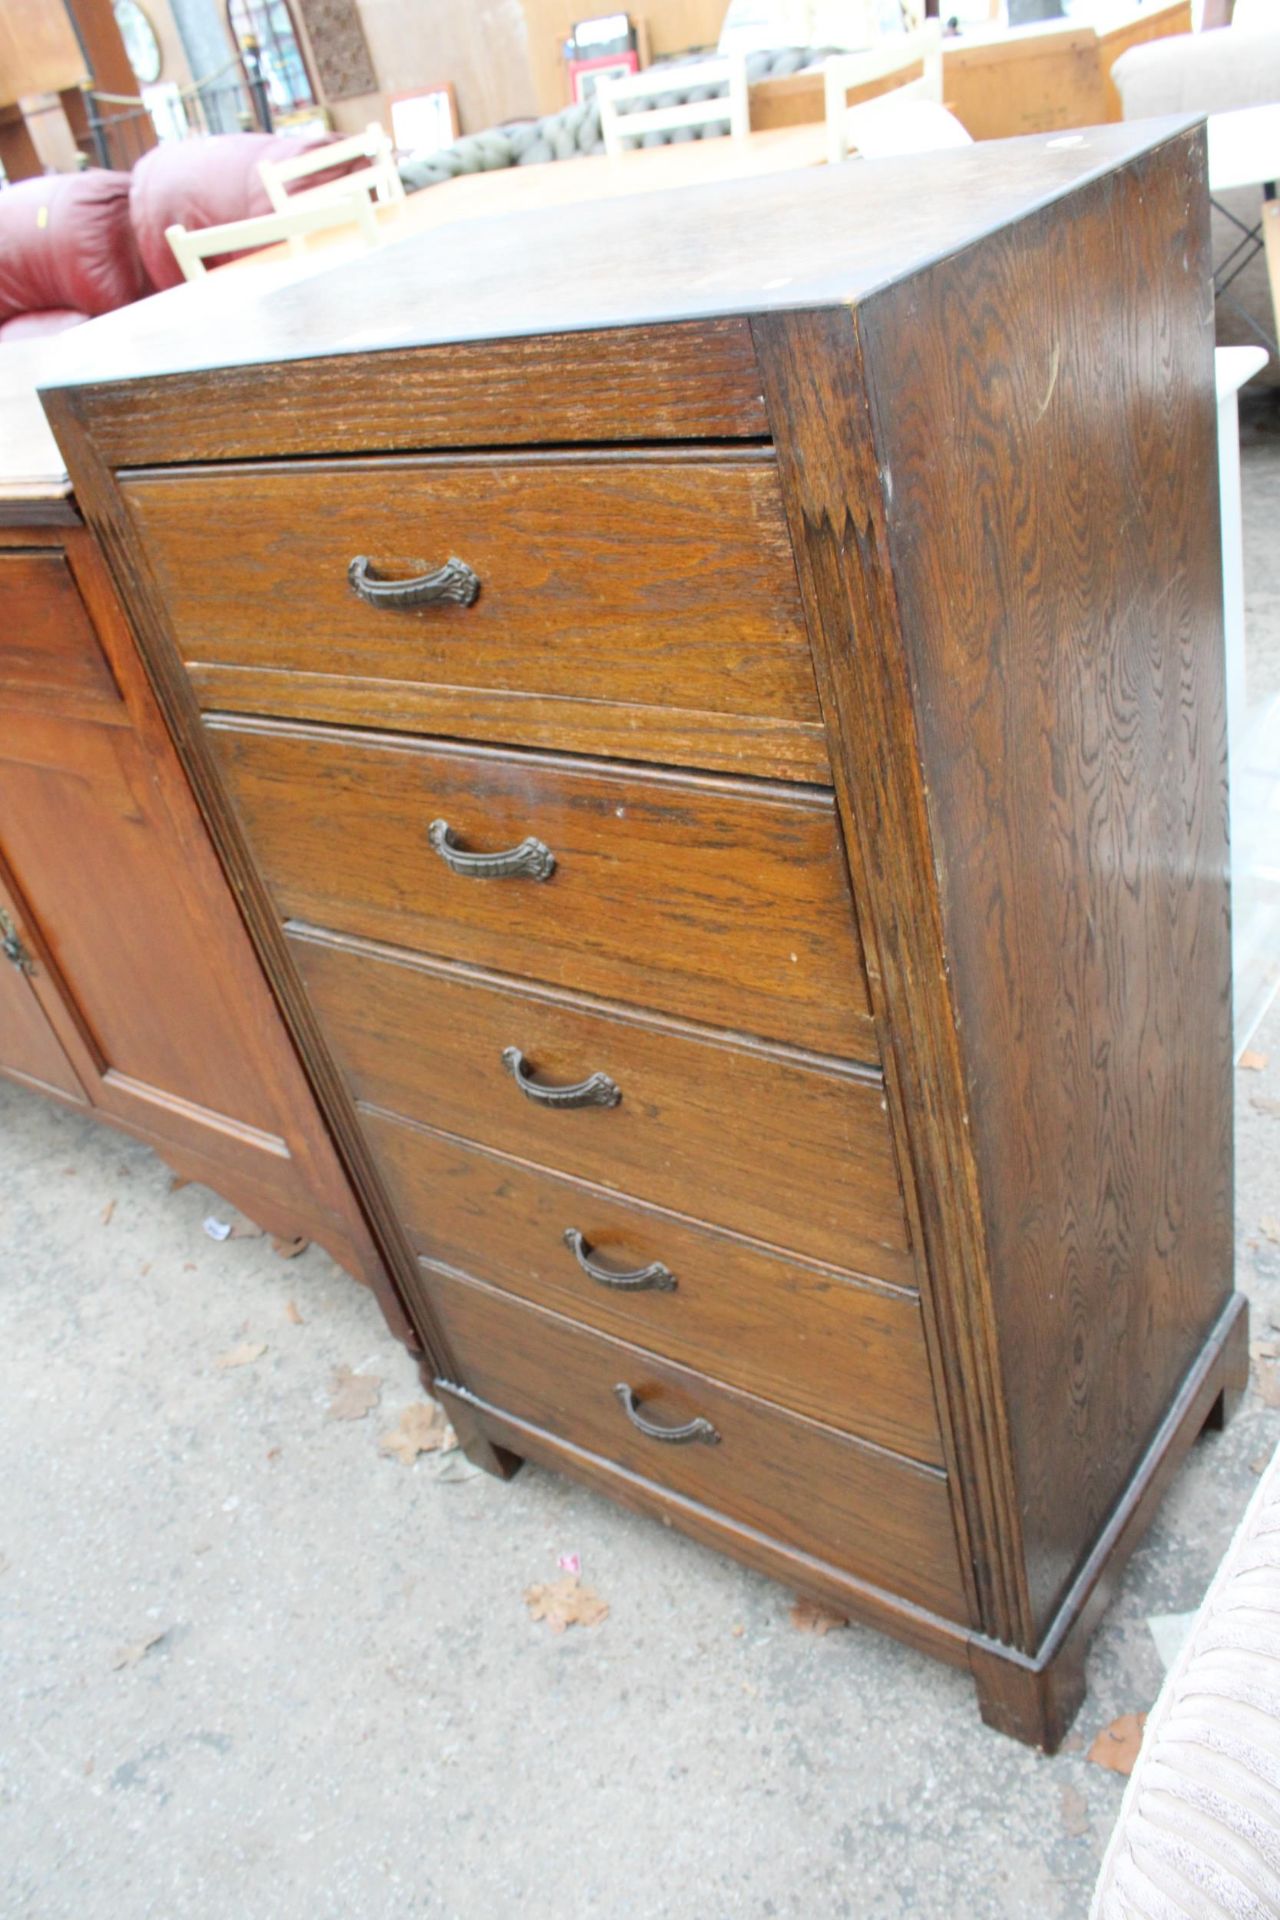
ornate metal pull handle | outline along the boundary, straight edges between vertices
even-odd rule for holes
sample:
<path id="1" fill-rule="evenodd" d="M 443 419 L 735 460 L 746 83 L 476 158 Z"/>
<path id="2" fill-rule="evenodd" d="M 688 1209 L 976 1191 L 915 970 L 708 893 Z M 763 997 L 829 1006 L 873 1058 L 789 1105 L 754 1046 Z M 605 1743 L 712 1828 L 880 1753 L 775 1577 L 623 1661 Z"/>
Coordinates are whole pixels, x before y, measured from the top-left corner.
<path id="1" fill-rule="evenodd" d="M 441 818 L 430 823 L 427 836 L 434 851 L 454 873 L 465 877 L 490 878 L 526 876 L 542 882 L 549 879 L 556 868 L 555 856 L 543 841 L 530 835 L 513 848 L 489 854 L 470 853 L 458 848 L 450 824 Z"/>
<path id="2" fill-rule="evenodd" d="M 609 1270 L 592 1261 L 591 1251 L 580 1231 L 572 1227 L 565 1230 L 563 1238 L 583 1273 L 597 1283 L 617 1290 L 634 1291 L 651 1290 L 673 1292 L 677 1287 L 677 1279 L 662 1262 L 655 1262 L 644 1268 L 627 1271 Z"/>
<path id="3" fill-rule="evenodd" d="M 350 560 L 347 572 L 349 584 L 359 598 L 374 609 L 403 610 L 444 603 L 470 606 L 478 595 L 481 583 L 474 571 L 458 558 L 451 556 L 442 567 L 426 574 L 402 580 L 378 579 L 367 556 L 361 555 Z"/>
<path id="4" fill-rule="evenodd" d="M 586 1079 L 573 1085 L 552 1087 L 538 1085 L 529 1075 L 523 1054 L 515 1046 L 503 1049 L 502 1061 L 523 1094 L 537 1104 L 551 1108 L 615 1107 L 621 1099 L 621 1092 L 615 1082 L 602 1072 L 593 1073 Z"/>
<path id="5" fill-rule="evenodd" d="M 640 1412 L 633 1389 L 627 1383 L 618 1383 L 613 1390 L 632 1425 L 645 1436 L 656 1441 L 672 1444 L 686 1444 L 697 1442 L 714 1445 L 719 1443 L 721 1436 L 709 1420 L 700 1416 L 680 1426 L 666 1427 L 646 1420 Z"/>
<path id="6" fill-rule="evenodd" d="M 35 973 L 35 965 L 21 938 L 16 924 L 6 910 L 0 908 L 0 952 L 21 973 L 28 975 Z"/>

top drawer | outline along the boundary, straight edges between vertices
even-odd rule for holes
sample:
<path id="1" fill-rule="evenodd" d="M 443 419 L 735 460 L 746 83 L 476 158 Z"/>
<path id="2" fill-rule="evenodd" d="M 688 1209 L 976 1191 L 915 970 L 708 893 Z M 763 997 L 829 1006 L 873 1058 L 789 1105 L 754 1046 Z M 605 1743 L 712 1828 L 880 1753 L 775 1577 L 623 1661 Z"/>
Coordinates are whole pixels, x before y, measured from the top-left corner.
<path id="1" fill-rule="evenodd" d="M 811 660 L 772 454 L 743 452 L 420 458 L 217 467 L 134 474 L 122 482 L 204 707 L 416 730 L 437 734 L 818 781 L 830 778 Z M 456 556 L 479 578 L 475 601 L 372 607 L 349 584 L 348 567 L 359 555 L 388 580 L 428 575 Z"/>

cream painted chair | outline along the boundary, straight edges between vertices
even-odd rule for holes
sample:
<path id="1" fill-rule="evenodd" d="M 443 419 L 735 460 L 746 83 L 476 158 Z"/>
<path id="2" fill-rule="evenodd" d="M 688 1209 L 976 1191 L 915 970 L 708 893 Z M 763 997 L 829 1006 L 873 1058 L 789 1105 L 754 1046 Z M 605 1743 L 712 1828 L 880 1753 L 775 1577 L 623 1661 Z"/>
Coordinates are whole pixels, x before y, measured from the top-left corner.
<path id="1" fill-rule="evenodd" d="M 186 281 L 205 276 L 207 259 L 266 247 L 288 240 L 294 251 L 300 251 L 298 244 L 306 234 L 355 224 L 367 248 L 378 244 L 378 229 L 368 192 L 357 189 L 344 197 L 336 196 L 307 204 L 290 206 L 287 210 L 193 230 L 177 224 L 166 229 L 166 237 Z"/>
<path id="2" fill-rule="evenodd" d="M 736 52 L 705 61 L 647 69 L 637 74 L 601 80 L 597 90 L 605 152 L 613 157 L 625 152 L 627 143 L 649 134 L 697 130 L 728 120 L 730 135 L 740 138 L 750 131 L 746 61 L 744 53 Z M 655 103 L 670 94 L 701 94 L 710 87 L 718 90 L 713 97 L 687 98 L 663 105 Z"/>
<path id="3" fill-rule="evenodd" d="M 971 144 L 971 137 L 942 103 L 942 43 L 940 22 L 933 20 L 913 34 L 886 37 L 871 50 L 829 57 L 824 70 L 825 104 L 829 162 L 840 163 L 855 150 L 867 157 L 932 150 Z M 849 107 L 849 94 L 872 95 Z"/>
<path id="4" fill-rule="evenodd" d="M 372 121 L 362 132 L 349 138 L 313 147 L 295 157 L 276 162 L 262 161 L 258 170 L 274 210 L 282 213 L 300 204 L 312 204 L 348 194 L 354 186 L 383 204 L 403 199 L 406 195 L 395 164 L 393 146 L 383 127 Z M 345 173 L 339 179 L 311 188 L 295 185 L 336 166 L 363 159 L 367 164 Z"/>

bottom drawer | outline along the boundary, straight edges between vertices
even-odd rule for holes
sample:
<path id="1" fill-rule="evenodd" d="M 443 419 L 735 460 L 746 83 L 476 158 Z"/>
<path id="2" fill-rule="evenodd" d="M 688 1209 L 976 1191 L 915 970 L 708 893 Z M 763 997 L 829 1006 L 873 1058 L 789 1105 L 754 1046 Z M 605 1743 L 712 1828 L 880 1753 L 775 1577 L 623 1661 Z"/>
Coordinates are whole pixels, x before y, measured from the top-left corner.
<path id="1" fill-rule="evenodd" d="M 702 1375 L 461 1278 L 432 1273 L 423 1280 L 468 1389 L 490 1404 L 764 1534 L 956 1621 L 967 1619 L 945 1475 L 708 1380 Z M 616 1391 L 621 1384 L 631 1389 L 634 1413 L 657 1429 L 704 1423 L 716 1435 L 679 1441 L 650 1437 L 633 1424 Z"/>

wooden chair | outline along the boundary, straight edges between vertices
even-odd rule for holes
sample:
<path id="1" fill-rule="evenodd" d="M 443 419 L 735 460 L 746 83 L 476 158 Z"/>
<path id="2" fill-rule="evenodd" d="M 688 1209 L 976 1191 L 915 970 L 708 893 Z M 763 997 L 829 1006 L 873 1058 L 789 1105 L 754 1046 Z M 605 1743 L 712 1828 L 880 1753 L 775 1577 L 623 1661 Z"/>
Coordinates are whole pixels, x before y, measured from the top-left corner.
<path id="1" fill-rule="evenodd" d="M 377 246 L 379 234 L 369 195 L 358 188 L 344 197 L 325 198 L 308 204 L 290 206 L 287 210 L 189 231 L 179 223 L 166 229 L 166 236 L 186 281 L 202 278 L 207 272 L 205 260 L 212 256 L 242 253 L 288 240 L 296 252 L 298 240 L 309 233 L 350 224 L 356 225 L 367 248 Z"/>
<path id="2" fill-rule="evenodd" d="M 745 54 L 735 53 L 694 63 L 649 68 L 637 74 L 601 80 L 597 88 L 605 152 L 614 157 L 624 152 L 626 143 L 649 134 L 701 128 L 728 120 L 731 137 L 744 137 L 750 130 L 748 90 Z M 631 107 L 619 113 L 619 103 L 650 101 L 672 92 L 700 90 L 706 86 L 725 89 L 714 97 L 685 100 L 674 104 Z"/>
<path id="3" fill-rule="evenodd" d="M 274 209 L 282 213 L 301 203 L 314 203 L 349 193 L 353 187 L 371 193 L 380 204 L 403 199 L 406 195 L 395 164 L 393 145 L 382 126 L 372 121 L 362 132 L 350 138 L 313 147 L 295 157 L 275 162 L 267 160 L 260 163 L 259 173 Z M 320 186 L 290 191 L 293 184 L 358 158 L 368 163 Z"/>
<path id="4" fill-rule="evenodd" d="M 867 51 L 829 57 L 823 72 L 829 161 L 834 165 L 847 158 L 853 145 L 848 124 L 852 113 L 858 113 L 863 104 L 891 96 L 894 116 L 910 102 L 937 110 L 920 116 L 913 108 L 908 118 L 915 121 L 917 138 L 893 151 L 920 151 L 932 145 L 968 144 L 969 137 L 942 105 L 942 44 L 940 23 L 935 19 L 913 34 L 889 37 Z M 887 136 L 877 149 L 888 152 L 887 133 L 890 122 L 883 109 L 868 122 L 880 121 Z M 945 136 L 939 115 L 944 115 L 951 128 Z M 848 104 L 851 93 L 860 97 L 852 110 Z M 927 137 L 932 125 L 936 138 Z"/>

